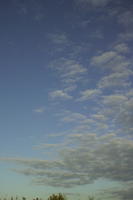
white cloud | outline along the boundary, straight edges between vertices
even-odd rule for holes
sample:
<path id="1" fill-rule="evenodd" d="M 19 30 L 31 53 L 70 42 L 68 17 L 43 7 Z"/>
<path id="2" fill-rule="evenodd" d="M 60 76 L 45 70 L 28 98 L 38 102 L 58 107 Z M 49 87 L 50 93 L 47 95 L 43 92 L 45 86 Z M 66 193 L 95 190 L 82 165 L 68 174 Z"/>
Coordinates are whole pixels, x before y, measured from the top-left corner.
<path id="1" fill-rule="evenodd" d="M 107 119 L 104 115 L 100 114 L 93 114 L 92 117 L 97 120 L 102 121 L 106 121 Z"/>
<path id="2" fill-rule="evenodd" d="M 119 134 L 122 134 L 133 135 L 133 100 L 132 95 L 130 96 L 128 95 L 128 91 L 127 94 L 123 95 L 122 94 L 118 95 L 119 94 L 113 95 L 105 96 L 103 100 L 104 107 L 103 108 L 100 112 L 102 114 L 106 117 L 108 118 L 108 123 L 111 123 L 112 125 L 115 129 L 116 130 L 118 129 Z"/>
<path id="3" fill-rule="evenodd" d="M 67 122 L 73 122 L 80 123 L 87 118 L 86 117 L 86 116 L 80 113 L 68 111 L 67 111 L 63 113 L 61 117 L 61 121 L 65 122 L 69 123 Z"/>
<path id="4" fill-rule="evenodd" d="M 70 86 L 69 86 L 65 88 L 64 89 L 65 92 L 69 92 L 73 91 L 78 87 L 76 85 L 72 85 Z"/>
<path id="5" fill-rule="evenodd" d="M 120 106 L 125 102 L 128 100 L 126 96 L 122 95 L 119 95 L 115 94 L 117 95 L 109 95 L 104 97 L 104 104 L 105 104 L 110 107 L 115 107 Z"/>
<path id="6" fill-rule="evenodd" d="M 56 149 L 56 150 L 66 146 L 66 145 L 65 141 L 64 143 L 50 143 L 52 144 L 48 143 L 42 143 L 38 145 L 35 146 L 35 149 L 47 149 L 51 150 L 52 149 Z"/>
<path id="7" fill-rule="evenodd" d="M 102 78 L 101 79 L 98 84 L 98 86 L 101 90 L 101 88 L 103 89 L 113 87 L 111 88 L 123 89 L 127 87 L 128 86 L 130 86 L 130 83 L 129 78 L 131 74 L 132 76 L 132 71 L 130 70 L 126 70 L 121 72 L 116 72 L 112 73 L 109 75 L 105 76 Z"/>
<path id="8" fill-rule="evenodd" d="M 73 86 L 75 87 L 77 82 L 83 81 L 85 80 L 85 76 L 87 72 L 87 69 L 85 67 L 75 60 L 71 59 L 59 58 L 61 59 L 58 59 L 52 62 L 50 67 L 58 73 L 62 83 L 66 86 L 68 87 Z"/>
<path id="9" fill-rule="evenodd" d="M 117 44 L 114 48 L 118 53 L 128 53 L 129 52 L 129 48 L 127 44 L 125 43 L 119 43 L 121 44 Z"/>
<path id="10" fill-rule="evenodd" d="M 81 64 L 69 62 L 65 64 L 70 68 L 66 71 L 66 73 L 64 74 L 62 74 L 62 78 L 70 77 L 74 77 L 79 74 L 85 73 L 86 71 L 87 70 L 80 65 Z M 70 69 L 70 72 L 69 70 Z"/>
<path id="11" fill-rule="evenodd" d="M 41 107 L 39 108 L 33 109 L 33 112 L 37 113 L 41 113 L 45 112 L 45 107 Z"/>
<path id="12" fill-rule="evenodd" d="M 111 0 L 75 0 L 76 4 L 78 4 L 84 7 L 84 6 L 88 6 L 89 8 L 89 6 L 98 7 L 103 7 L 107 5 L 110 1 Z"/>
<path id="13" fill-rule="evenodd" d="M 79 185 L 83 185 L 91 183 L 99 178 L 103 178 L 116 181 L 120 181 L 124 183 L 128 182 L 133 180 L 133 169 L 132 171 L 133 165 L 132 157 L 133 151 L 133 142 L 123 138 L 116 137 L 115 135 L 111 134 L 107 136 L 96 136 L 96 134 L 82 134 L 78 135 L 73 133 L 72 137 L 69 136 L 71 141 L 71 149 L 70 146 L 64 149 L 61 149 L 60 160 L 53 160 L 51 161 L 35 159 L 9 158 L 0 158 L 1 161 L 6 161 L 16 163 L 24 166 L 25 168 L 20 169 L 18 168 L 13 170 L 19 173 L 23 174 L 27 176 L 31 176 L 36 184 L 41 185 L 47 185 L 55 187 L 73 187 Z M 72 147 L 73 143 L 73 149 Z"/>
<path id="14" fill-rule="evenodd" d="M 95 115 L 87 115 L 83 113 L 78 112 L 74 112 L 67 110 L 65 110 L 57 115 L 59 118 L 59 122 L 60 126 L 64 127 L 64 123 L 67 123 L 70 127 L 70 129 L 66 129 L 68 130 L 64 133 L 64 137 L 65 135 L 69 135 L 73 133 L 87 133 L 93 130 L 98 130 L 98 128 L 103 130 L 103 129 L 107 128 L 107 126 L 104 122 L 105 118 L 106 120 L 105 116 L 99 114 Z"/>
<path id="15" fill-rule="evenodd" d="M 110 69 L 111 71 L 120 72 L 123 70 L 124 70 L 131 64 L 129 60 L 123 55 L 116 53 L 118 52 L 112 51 L 108 51 L 101 54 L 102 55 L 92 57 L 91 61 L 91 65 L 99 67 L 102 69 Z"/>
<path id="16" fill-rule="evenodd" d="M 111 60 L 116 56 L 116 53 L 113 51 L 108 51 L 110 52 L 106 52 L 98 56 L 94 56 L 92 59 L 91 63 L 93 64 L 91 65 L 99 65 L 100 64 L 101 65 L 107 63 Z"/>
<path id="17" fill-rule="evenodd" d="M 117 122 L 118 124 L 117 120 L 119 115 L 121 111 L 121 109 L 124 105 L 128 99 L 126 96 L 119 94 L 121 95 L 115 94 L 117 95 L 113 94 L 115 95 L 111 95 L 105 96 L 103 98 L 103 109 L 99 111 L 102 114 L 106 117 L 108 118 L 108 122 L 110 125 L 110 121 L 113 126 L 117 126 L 118 125 Z M 117 131 L 117 128 L 116 129 Z"/>
<path id="18" fill-rule="evenodd" d="M 72 99 L 72 96 L 69 95 L 65 92 L 61 90 L 56 90 L 49 93 L 50 98 L 54 100 L 55 99 L 63 99 L 61 100 L 65 99 L 63 100 Z"/>
<path id="19" fill-rule="evenodd" d="M 118 116 L 118 120 L 117 118 L 118 123 L 120 123 L 123 129 L 123 131 L 124 131 L 129 134 L 133 135 L 133 98 L 130 98 L 129 100 L 125 102 L 121 108 L 120 112 Z"/>
<path id="20" fill-rule="evenodd" d="M 86 90 L 81 92 L 81 94 L 80 98 L 77 99 L 77 101 L 85 101 L 91 98 L 97 97 L 95 96 L 98 95 L 101 93 L 100 90 L 96 89 L 88 89 Z"/>

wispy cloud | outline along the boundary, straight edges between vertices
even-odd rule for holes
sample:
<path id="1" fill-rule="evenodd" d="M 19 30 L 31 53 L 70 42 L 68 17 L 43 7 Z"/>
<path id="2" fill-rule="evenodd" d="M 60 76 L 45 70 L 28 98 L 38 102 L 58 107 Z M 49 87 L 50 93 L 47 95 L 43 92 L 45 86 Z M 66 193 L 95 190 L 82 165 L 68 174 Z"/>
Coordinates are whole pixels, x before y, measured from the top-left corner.
<path id="1" fill-rule="evenodd" d="M 120 187 L 113 188 L 106 190 L 104 190 L 104 194 L 103 196 L 107 194 L 108 195 L 112 198 L 114 199 L 114 198 L 122 200 L 129 199 L 127 200 L 132 200 L 133 198 L 133 185 L 132 187 L 133 182 L 132 181 L 128 183 L 129 184 L 123 185 L 120 189 Z"/>
<path id="2" fill-rule="evenodd" d="M 120 43 L 116 45 L 115 44 L 114 49 L 119 53 L 128 53 L 130 50 L 127 44 L 125 43 Z"/>
<path id="3" fill-rule="evenodd" d="M 103 77 L 104 78 L 101 78 L 98 84 L 98 87 L 101 89 L 114 88 L 118 88 L 123 90 L 124 89 L 131 85 L 130 76 L 132 75 L 132 71 L 130 70 L 126 70 L 123 72 L 115 72 Z"/>
<path id="4" fill-rule="evenodd" d="M 62 90 L 57 90 L 53 91 L 49 93 L 49 97 L 54 100 L 56 99 L 65 100 L 72 99 L 72 96 L 68 95 L 67 93 Z"/>
<path id="5" fill-rule="evenodd" d="M 133 39 L 133 31 L 129 31 L 129 32 L 120 33 L 119 36 L 120 40 L 125 41 L 132 41 Z"/>
<path id="6" fill-rule="evenodd" d="M 95 97 L 101 93 L 101 91 L 97 89 L 88 89 L 86 90 L 81 92 L 81 96 L 76 100 L 79 101 L 86 101 L 90 99 Z"/>
<path id="7" fill-rule="evenodd" d="M 47 35 L 49 36 L 48 37 L 51 41 L 52 42 L 57 45 L 62 45 L 66 44 L 67 45 L 70 41 L 68 39 L 67 35 L 64 33 L 51 33 Z"/>
<path id="8" fill-rule="evenodd" d="M 84 80 L 85 76 L 87 72 L 87 69 L 81 64 L 80 63 L 73 59 L 72 59 L 61 58 L 56 60 L 51 63 L 51 68 L 55 70 L 59 74 L 61 82 L 66 86 L 73 86 L 74 84 L 74 87 L 76 83 Z"/>
<path id="9" fill-rule="evenodd" d="M 125 69 L 126 68 L 130 65 L 130 61 L 123 55 L 116 53 L 118 52 L 112 51 L 108 51 L 101 54 L 102 55 L 95 56 L 92 58 L 91 63 L 93 66 L 97 66 L 100 67 L 105 70 L 106 69 L 108 69 L 112 71 L 117 71 L 121 72 L 120 71 Z"/>
<path id="10" fill-rule="evenodd" d="M 45 110 L 45 107 L 38 107 L 40 108 L 33 109 L 33 112 L 37 113 L 41 113 L 45 112 L 46 108 Z"/>
<path id="11" fill-rule="evenodd" d="M 44 15 L 45 11 L 45 10 L 42 3 L 38 1 L 33 0 L 29 0 L 28 3 L 28 5 L 26 2 L 19 0 L 13 0 L 14 5 L 16 6 L 16 10 L 19 14 L 24 15 L 26 15 L 31 14 L 32 18 L 36 21 L 40 21 L 40 20 L 44 19 L 45 13 Z"/>
<path id="12" fill-rule="evenodd" d="M 86 116 L 80 113 L 76 112 L 68 111 L 63 111 L 65 112 L 61 113 L 61 121 L 69 123 L 71 122 L 82 123 L 80 122 L 86 119 Z"/>
<path id="13" fill-rule="evenodd" d="M 84 6 L 88 6 L 89 8 L 89 6 L 98 7 L 103 7 L 107 5 L 110 1 L 111 0 L 75 0 L 76 4 L 79 4 L 84 7 Z"/>
<path id="14" fill-rule="evenodd" d="M 108 123 L 111 122 L 116 131 L 119 130 L 119 133 L 128 134 L 128 135 L 132 135 L 133 131 L 132 133 L 133 128 L 132 130 L 133 114 L 132 116 L 133 108 L 133 101 L 132 96 L 130 97 L 128 96 L 128 92 L 127 95 L 118 94 L 105 96 L 103 100 L 104 106 L 102 110 L 99 112 L 102 114 L 106 117 L 108 118 Z"/>
<path id="15" fill-rule="evenodd" d="M 118 22 L 124 26 L 126 27 L 133 26 L 133 11 L 132 13 L 133 9 L 131 7 L 131 10 L 126 11 L 119 15 L 118 18 Z"/>
<path id="16" fill-rule="evenodd" d="M 133 39 L 133 27 L 132 29 L 133 25 L 133 10 L 132 5 L 129 9 L 125 9 L 125 11 L 120 13 L 119 15 L 118 13 L 117 19 L 118 23 L 122 26 L 123 26 L 123 33 L 120 33 L 119 36 L 122 42 L 125 41 L 132 41 Z"/>
<path id="17" fill-rule="evenodd" d="M 98 56 L 94 56 L 92 59 L 92 64 L 94 65 L 96 65 L 101 64 L 99 65 L 107 63 L 111 60 L 116 56 L 116 53 L 112 51 L 108 51 L 110 52 L 105 52 L 102 54 Z"/>
<path id="18" fill-rule="evenodd" d="M 109 95 L 104 97 L 104 104 L 112 108 L 113 107 L 117 107 L 117 108 L 121 106 L 121 104 L 122 104 L 128 100 L 126 96 L 122 95 L 115 94 L 117 95 Z"/>

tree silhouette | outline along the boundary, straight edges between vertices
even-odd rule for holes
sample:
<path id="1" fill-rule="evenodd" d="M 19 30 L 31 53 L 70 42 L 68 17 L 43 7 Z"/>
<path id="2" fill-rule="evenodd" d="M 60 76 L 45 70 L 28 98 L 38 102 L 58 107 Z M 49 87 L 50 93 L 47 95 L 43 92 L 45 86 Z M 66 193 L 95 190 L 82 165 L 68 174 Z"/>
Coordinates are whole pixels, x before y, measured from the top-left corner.
<path id="1" fill-rule="evenodd" d="M 65 195 L 64 195 L 60 193 L 58 194 L 54 194 L 49 197 L 48 196 L 48 200 L 66 200 L 66 199 Z"/>

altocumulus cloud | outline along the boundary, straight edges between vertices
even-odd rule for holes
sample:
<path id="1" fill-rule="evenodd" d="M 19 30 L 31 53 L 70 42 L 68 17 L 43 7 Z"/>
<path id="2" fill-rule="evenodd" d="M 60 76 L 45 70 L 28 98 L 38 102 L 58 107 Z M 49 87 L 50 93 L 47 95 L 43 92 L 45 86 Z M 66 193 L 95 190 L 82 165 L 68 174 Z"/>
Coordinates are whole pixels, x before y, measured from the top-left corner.
<path id="1" fill-rule="evenodd" d="M 67 59 L 63 57 L 63 58 L 58 59 L 51 62 L 50 67 L 56 71 L 59 75 L 60 79 L 64 86 L 72 86 L 78 82 L 83 81 L 85 78 L 86 72 L 87 74 L 87 69 L 80 63 L 74 59 L 69 59 L 69 58 Z"/>
<path id="2" fill-rule="evenodd" d="M 72 96 L 68 95 L 67 93 L 62 90 L 57 90 L 50 92 L 49 95 L 52 100 L 53 98 L 53 100 L 58 98 L 59 99 L 63 99 L 61 100 L 65 99 L 63 100 L 68 99 L 72 99 Z"/>
<path id="3" fill-rule="evenodd" d="M 108 118 L 108 122 L 110 120 L 114 124 L 115 128 L 116 131 L 119 126 L 119 131 L 124 134 L 132 135 L 133 133 L 133 125 L 132 127 L 133 121 L 133 98 L 128 96 L 128 91 L 127 94 L 123 95 L 122 94 L 118 95 L 115 94 L 113 95 L 104 96 L 103 101 L 104 107 L 102 111 L 101 112 L 104 116 Z"/>
<path id="4" fill-rule="evenodd" d="M 127 59 L 124 55 L 117 53 L 119 52 L 113 51 L 107 51 L 97 56 L 94 56 L 91 61 L 91 65 L 93 66 L 97 66 L 102 68 L 103 70 L 108 69 L 113 72 L 120 72 L 126 70 L 127 68 L 131 63 L 129 59 Z"/>
<path id="5" fill-rule="evenodd" d="M 96 99 L 96 95 L 97 96 L 102 92 L 100 90 L 96 89 L 88 89 L 86 90 L 81 92 L 81 96 L 76 100 L 79 101 L 86 101 L 87 100 L 95 97 Z"/>
<path id="6" fill-rule="evenodd" d="M 90 7 L 88 6 L 99 7 L 103 7 L 107 5 L 111 0 L 75 0 L 76 4 L 78 4 L 83 6 L 87 6 Z"/>
<path id="7" fill-rule="evenodd" d="M 122 90 L 123 89 L 129 87 L 131 83 L 130 84 L 130 79 L 129 81 L 131 74 L 132 76 L 132 71 L 130 70 L 126 70 L 123 72 L 116 72 L 112 73 L 109 75 L 105 76 L 99 81 L 98 86 L 101 89 L 113 88 L 116 87 Z"/>
<path id="8" fill-rule="evenodd" d="M 105 195 L 106 197 L 106 193 L 108 197 L 109 196 L 114 199 L 123 200 L 127 199 L 128 200 L 132 200 L 133 198 L 133 189 L 132 182 L 127 184 L 126 183 L 126 187 L 124 184 L 124 187 L 120 188 L 112 188 L 108 190 L 105 190 L 102 192 L 104 197 Z"/>
<path id="9" fill-rule="evenodd" d="M 66 188 L 92 183 L 96 180 L 100 178 L 104 178 L 109 180 L 120 181 L 123 183 L 127 183 L 133 180 L 133 163 L 132 159 L 133 151 L 133 142 L 123 138 L 118 137 L 112 134 L 105 136 L 96 136 L 96 134 L 84 134 L 86 135 L 78 134 L 74 134 L 68 137 L 71 142 L 71 146 L 61 149 L 61 150 L 59 159 L 50 161 L 44 160 L 37 160 L 17 158 L 1 158 L 1 160 L 17 163 L 24 166 L 22 169 L 18 168 L 13 170 L 17 172 L 32 177 L 35 184 L 42 185 L 47 185 L 56 187 L 60 186 L 61 187 L 66 187 Z M 73 142 L 73 148 L 72 146 Z"/>

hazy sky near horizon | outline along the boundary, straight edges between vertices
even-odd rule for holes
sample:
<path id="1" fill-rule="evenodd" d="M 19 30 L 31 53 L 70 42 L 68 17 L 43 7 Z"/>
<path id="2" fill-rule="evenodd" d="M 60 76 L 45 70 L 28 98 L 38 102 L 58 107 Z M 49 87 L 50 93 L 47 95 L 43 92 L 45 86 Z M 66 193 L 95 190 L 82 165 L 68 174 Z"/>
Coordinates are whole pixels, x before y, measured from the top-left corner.
<path id="1" fill-rule="evenodd" d="M 21 0 L 0 0 L 0 89 L 1 93 L 0 104 L 1 113 L 0 118 L 1 123 L 0 128 L 0 195 L 12 194 L 29 195 L 43 195 L 47 193 L 59 192 L 62 191 L 70 195 L 78 195 L 98 192 L 107 198 L 118 199 L 122 200 L 126 198 L 129 200 L 133 199 L 133 123 L 133 26 L 133 2 L 128 0 Z"/>

